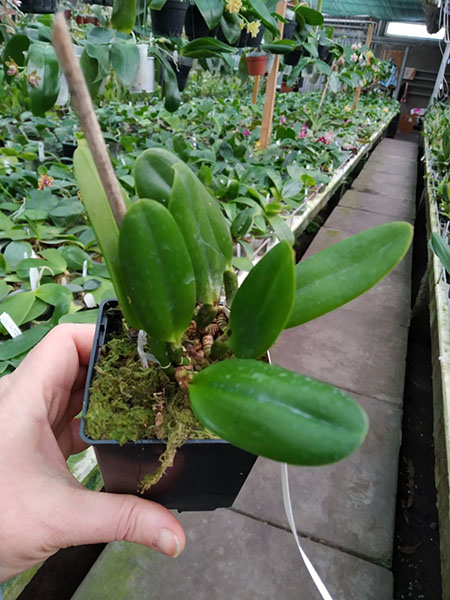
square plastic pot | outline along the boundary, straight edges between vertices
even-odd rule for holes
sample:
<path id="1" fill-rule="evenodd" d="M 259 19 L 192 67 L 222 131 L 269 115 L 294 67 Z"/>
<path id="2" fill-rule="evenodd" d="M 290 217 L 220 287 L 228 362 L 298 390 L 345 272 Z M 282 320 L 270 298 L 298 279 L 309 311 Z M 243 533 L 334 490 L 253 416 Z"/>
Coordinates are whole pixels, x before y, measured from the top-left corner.
<path id="1" fill-rule="evenodd" d="M 122 317 L 116 300 L 109 300 L 101 304 L 93 347 L 91 354 L 83 403 L 81 428 L 80 433 L 83 440 L 93 446 L 103 478 L 106 491 L 116 493 L 125 493 L 137 495 L 157 502 L 170 509 L 181 511 L 207 511 L 232 505 L 247 477 L 257 457 L 235 447 L 223 440 L 188 440 L 177 451 L 173 466 L 169 468 L 161 480 L 141 496 L 137 490 L 143 476 L 154 471 L 160 466 L 159 457 L 167 446 L 163 440 L 140 440 L 126 443 L 122 446 L 115 440 L 94 440 L 86 434 L 84 417 L 89 405 L 89 392 L 95 373 L 94 367 L 101 354 L 103 343 L 120 330 Z"/>

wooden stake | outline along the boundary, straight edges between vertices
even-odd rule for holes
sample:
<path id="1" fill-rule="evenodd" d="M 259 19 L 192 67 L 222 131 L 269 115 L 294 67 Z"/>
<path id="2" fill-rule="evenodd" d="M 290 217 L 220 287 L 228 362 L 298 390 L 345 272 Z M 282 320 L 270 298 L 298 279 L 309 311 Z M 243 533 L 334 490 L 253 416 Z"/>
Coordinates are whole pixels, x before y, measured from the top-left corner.
<path id="1" fill-rule="evenodd" d="M 272 127 L 273 114 L 275 101 L 276 85 L 279 68 L 280 56 L 276 54 L 272 70 L 268 77 L 267 82 L 264 108 L 262 120 L 261 133 L 259 143 L 259 148 L 264 149 L 268 146 Z M 282 0 L 277 4 L 276 13 L 284 18 L 286 11 L 286 0 Z M 280 38 L 282 38 L 284 30 L 284 22 L 279 21 L 278 26 L 280 34 Z"/>
<path id="2" fill-rule="evenodd" d="M 114 172 L 94 109 L 90 95 L 78 60 L 75 55 L 73 44 L 62 12 L 58 13 L 55 18 L 52 36 L 52 40 L 62 69 L 66 78 L 71 96 L 74 109 L 78 117 L 107 197 L 117 224 L 120 226 L 126 211 L 120 187 Z"/>
<path id="3" fill-rule="evenodd" d="M 355 91 L 355 93 L 353 103 L 352 110 L 355 111 L 358 105 L 362 90 L 362 86 L 358 86 Z M 366 46 L 370 47 L 372 41 L 374 30 L 374 25 L 372 22 L 369 26 L 367 36 L 366 42 Z"/>
<path id="4" fill-rule="evenodd" d="M 253 95 L 252 103 L 255 104 L 257 101 L 258 92 L 259 88 L 259 82 L 260 76 L 256 74 L 254 82 Z"/>

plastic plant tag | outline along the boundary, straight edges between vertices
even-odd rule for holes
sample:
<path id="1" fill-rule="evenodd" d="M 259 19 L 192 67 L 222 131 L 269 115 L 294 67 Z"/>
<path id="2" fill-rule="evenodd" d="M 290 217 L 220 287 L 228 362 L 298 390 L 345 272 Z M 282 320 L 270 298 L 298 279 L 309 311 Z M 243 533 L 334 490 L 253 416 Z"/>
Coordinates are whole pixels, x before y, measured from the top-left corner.
<path id="1" fill-rule="evenodd" d="M 86 293 L 83 299 L 84 303 L 85 304 L 87 308 L 95 308 L 97 305 L 97 303 L 92 293 Z"/>
<path id="2" fill-rule="evenodd" d="M 0 322 L 12 338 L 18 337 L 22 333 L 20 329 L 16 324 L 9 314 L 4 311 L 0 316 Z"/>
<path id="3" fill-rule="evenodd" d="M 39 286 L 40 280 L 40 276 L 39 269 L 35 267 L 31 267 L 29 270 L 29 279 L 30 283 L 31 291 L 36 291 Z M 31 256 L 31 258 L 36 258 L 36 255 L 33 249 Z M 23 258 L 27 258 L 26 253 L 25 253 Z"/>
<path id="4" fill-rule="evenodd" d="M 82 267 L 82 276 L 85 277 L 87 276 L 88 272 L 88 261 L 86 260 L 84 260 Z"/>
<path id="5" fill-rule="evenodd" d="M 45 160 L 44 143 L 43 141 L 38 141 L 38 157 L 40 162 L 42 162 Z"/>

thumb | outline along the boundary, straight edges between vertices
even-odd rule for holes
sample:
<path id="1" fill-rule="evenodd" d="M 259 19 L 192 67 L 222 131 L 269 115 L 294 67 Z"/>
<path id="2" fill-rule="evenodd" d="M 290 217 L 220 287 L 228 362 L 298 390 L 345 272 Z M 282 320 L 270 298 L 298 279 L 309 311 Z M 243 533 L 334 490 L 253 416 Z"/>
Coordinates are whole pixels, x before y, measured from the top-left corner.
<path id="1" fill-rule="evenodd" d="M 65 505 L 69 518 L 66 523 L 75 523 L 76 527 L 64 532 L 63 546 L 78 545 L 125 540 L 142 544 L 171 557 L 176 557 L 183 551 L 185 544 L 185 534 L 181 525 L 171 512 L 157 503 L 130 495 L 95 492 L 84 489 L 75 489 L 70 501 Z"/>

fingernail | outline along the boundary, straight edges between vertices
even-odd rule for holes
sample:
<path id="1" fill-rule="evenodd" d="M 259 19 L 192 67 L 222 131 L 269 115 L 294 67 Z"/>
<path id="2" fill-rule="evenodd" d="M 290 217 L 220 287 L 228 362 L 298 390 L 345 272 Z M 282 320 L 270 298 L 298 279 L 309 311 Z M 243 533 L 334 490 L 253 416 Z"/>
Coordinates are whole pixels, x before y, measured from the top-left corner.
<path id="1" fill-rule="evenodd" d="M 162 527 L 156 535 L 153 541 L 153 547 L 157 550 L 169 556 L 174 558 L 178 556 L 180 552 L 180 545 L 177 536 L 170 530 Z"/>

